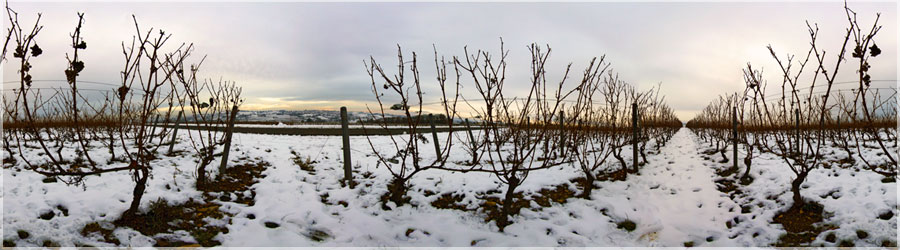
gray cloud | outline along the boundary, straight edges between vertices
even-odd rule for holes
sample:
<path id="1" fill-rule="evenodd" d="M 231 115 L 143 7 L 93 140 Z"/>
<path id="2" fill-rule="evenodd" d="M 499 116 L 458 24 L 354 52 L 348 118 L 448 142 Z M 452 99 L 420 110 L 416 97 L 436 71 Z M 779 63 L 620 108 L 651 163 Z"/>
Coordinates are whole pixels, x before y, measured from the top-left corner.
<path id="1" fill-rule="evenodd" d="M 176 3 L 14 3 L 10 5 L 22 14 L 23 20 L 32 20 L 35 12 L 43 12 L 45 29 L 37 40 L 46 52 L 34 61 L 35 79 L 64 79 L 67 35 L 75 25 L 75 11 L 87 12 L 84 36 L 90 46 L 83 55 L 87 66 L 80 79 L 116 83 L 122 60 L 120 43 L 131 39 L 134 29 L 130 14 L 135 14 L 142 26 L 162 28 L 173 35 L 172 47 L 184 42 L 195 42 L 197 56 L 208 55 L 202 69 L 203 76 L 233 80 L 242 85 L 249 104 L 275 99 L 287 101 L 347 101 L 370 102 L 373 98 L 363 62 L 371 55 L 387 69 L 395 70 L 397 44 L 418 53 L 424 81 L 433 79 L 432 44 L 445 56 L 462 56 L 465 44 L 471 49 L 487 49 L 497 54 L 501 35 L 510 51 L 509 90 L 520 91 L 527 83 L 529 56 L 525 46 L 533 42 L 552 45 L 553 51 L 550 61 L 551 79 L 559 79 L 566 64 L 573 61 L 573 79 L 592 57 L 605 55 L 621 78 L 647 90 L 660 82 L 667 101 L 685 120 L 719 95 L 742 90 L 741 68 L 748 62 L 764 69 L 771 86 L 779 83 L 778 69 L 765 47 L 771 43 L 780 54 L 804 54 L 809 40 L 804 21 L 818 22 L 821 29 L 820 45 L 831 53 L 840 45 L 846 22 L 841 3 L 792 2 L 788 3 Z M 881 12 L 883 28 L 877 41 L 885 52 L 873 62 L 873 79 L 895 79 L 897 74 L 897 35 L 896 2 L 866 3 L 850 3 L 865 24 L 870 24 L 875 12 Z M 4 63 L 4 81 L 15 80 L 15 69 Z M 426 93 L 437 93 L 437 87 L 428 85 Z M 897 82 L 878 82 L 885 86 L 894 86 Z"/>

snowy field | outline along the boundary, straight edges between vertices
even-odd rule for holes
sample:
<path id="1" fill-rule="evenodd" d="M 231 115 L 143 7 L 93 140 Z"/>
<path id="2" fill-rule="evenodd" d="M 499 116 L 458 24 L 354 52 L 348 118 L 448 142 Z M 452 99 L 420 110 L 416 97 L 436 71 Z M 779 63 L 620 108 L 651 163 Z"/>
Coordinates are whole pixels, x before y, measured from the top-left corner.
<path id="1" fill-rule="evenodd" d="M 794 174 L 774 155 L 764 153 L 754 160 L 752 171 L 755 180 L 747 186 L 738 185 L 740 196 L 720 191 L 718 172 L 732 163 L 719 163 L 719 156 L 700 153 L 710 148 L 685 127 L 658 151 L 652 153 L 638 175 L 629 175 L 625 181 L 598 181 L 590 199 L 570 198 L 545 206 L 532 199 L 501 233 L 493 220 L 485 223 L 485 212 L 480 208 L 486 195 L 500 196 L 505 189 L 491 173 L 464 173 L 429 170 L 416 175 L 411 179 L 410 204 L 399 206 L 381 201 L 391 176 L 384 166 L 379 167 L 366 137 L 350 137 L 354 178 L 359 183 L 354 189 L 342 186 L 341 138 L 332 136 L 292 136 L 235 134 L 231 157 L 233 165 L 266 162 L 262 177 L 245 192 L 252 202 L 238 202 L 240 196 L 226 193 L 213 201 L 215 212 L 202 211 L 225 216 L 202 218 L 203 224 L 227 228 L 210 237 L 223 246 L 359 246 L 372 247 L 395 246 L 539 246 L 543 247 L 618 246 L 773 246 L 785 232 L 781 225 L 773 223 L 773 216 L 791 204 L 790 182 Z M 156 235 L 144 235 L 136 230 L 111 224 L 129 205 L 134 184 L 128 172 L 115 172 L 86 178 L 83 186 L 69 186 L 60 181 L 47 183 L 44 176 L 24 169 L 24 162 L 4 163 L 2 185 L 3 245 L 28 246 L 116 246 L 154 246 L 164 240 L 191 243 L 199 242 L 190 232 L 180 231 Z M 882 183 L 883 176 L 854 166 L 819 168 L 811 173 L 802 190 L 804 197 L 824 205 L 826 217 L 822 223 L 835 226 L 823 232 L 810 244 L 814 246 L 837 246 L 842 242 L 860 246 L 897 245 L 897 186 L 895 182 Z M 186 153 L 173 157 L 163 156 L 153 161 L 153 172 L 141 205 L 148 210 L 152 202 L 162 199 L 171 205 L 204 199 L 204 194 L 195 188 L 195 157 Z M 580 176 L 577 167 L 564 165 L 533 172 L 518 190 L 526 197 L 533 197 L 543 189 L 562 187 L 576 194 L 579 189 L 571 180 Z M 455 197 L 461 209 L 440 209 L 432 204 L 440 197 Z M 186 131 L 182 131 L 175 151 L 190 152 Z M 376 148 L 391 146 L 388 137 L 372 137 Z M 462 148 L 456 148 L 450 163 L 467 159 Z M 84 228 L 93 223 L 112 233 L 105 235 Z M 40 159 L 40 149 L 27 148 L 26 155 L 31 159 Z M 109 159 L 109 153 L 98 147 L 96 157 Z M 309 160 L 312 168 L 301 168 L 295 160 Z M 435 157 L 433 151 L 425 150 L 423 158 Z M 844 157 L 839 149 L 834 151 L 835 160 Z M 623 222 L 634 222 L 634 228 L 623 226 Z M 609 168 L 620 168 L 614 160 Z"/>

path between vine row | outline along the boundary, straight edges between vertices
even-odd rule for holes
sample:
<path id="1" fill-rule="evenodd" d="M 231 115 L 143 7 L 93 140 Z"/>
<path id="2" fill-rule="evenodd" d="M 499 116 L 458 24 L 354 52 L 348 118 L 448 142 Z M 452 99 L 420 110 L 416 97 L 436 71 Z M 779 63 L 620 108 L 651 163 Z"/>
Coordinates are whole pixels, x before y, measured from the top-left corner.
<path id="1" fill-rule="evenodd" d="M 638 241 L 653 246 L 734 246 L 739 245 L 727 236 L 726 222 L 740 213 L 739 209 L 733 209 L 738 205 L 725 194 L 717 190 L 714 180 L 717 176 L 714 169 L 708 165 L 716 164 L 703 159 L 697 147 L 695 135 L 686 128 L 681 128 L 660 150 L 657 155 L 648 155 L 648 164 L 642 167 L 640 175 L 628 177 L 627 186 L 624 190 L 615 188 L 602 190 L 611 194 L 618 192 L 626 192 L 632 207 L 629 217 L 638 221 L 640 237 Z"/>

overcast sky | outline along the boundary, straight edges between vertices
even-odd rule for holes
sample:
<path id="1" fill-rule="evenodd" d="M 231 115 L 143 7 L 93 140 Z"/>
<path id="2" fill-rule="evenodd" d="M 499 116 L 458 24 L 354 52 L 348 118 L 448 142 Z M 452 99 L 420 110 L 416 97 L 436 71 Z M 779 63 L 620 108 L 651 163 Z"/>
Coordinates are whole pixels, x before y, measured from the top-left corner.
<path id="1" fill-rule="evenodd" d="M 744 90 L 741 69 L 749 62 L 762 69 L 771 85 L 781 85 L 779 70 L 765 47 L 770 43 L 780 55 L 807 53 L 809 38 L 805 22 L 818 23 L 820 29 L 819 46 L 834 55 L 839 51 L 847 21 L 841 2 L 730 3 L 726 2 L 662 3 L 354 3 L 190 3 L 169 2 L 151 3 L 47 3 L 13 2 L 9 5 L 20 13 L 20 20 L 28 24 L 41 12 L 44 29 L 37 39 L 45 54 L 33 60 L 35 80 L 64 80 L 65 53 L 71 53 L 69 35 L 77 22 L 76 12 L 84 12 L 86 20 L 82 34 L 89 46 L 81 55 L 87 65 L 79 80 L 117 83 L 123 61 L 120 42 L 130 40 L 135 31 L 131 16 L 135 14 L 141 26 L 160 28 L 173 35 L 171 46 L 190 41 L 195 44 L 197 58 L 207 55 L 200 74 L 206 78 L 233 80 L 243 87 L 244 109 L 335 109 L 343 104 L 360 111 L 374 100 L 363 62 L 371 55 L 388 69 L 395 70 L 397 43 L 406 50 L 418 52 L 428 101 L 437 101 L 436 89 L 430 80 L 434 79 L 432 43 L 444 56 L 463 55 L 463 46 L 499 52 L 499 37 L 503 37 L 509 52 L 508 89 L 525 87 L 531 60 L 526 47 L 529 43 L 548 44 L 553 48 L 548 69 L 552 79 L 558 79 L 566 64 L 572 62 L 576 77 L 591 58 L 604 55 L 621 78 L 645 90 L 660 83 L 667 102 L 685 122 L 718 95 Z M 871 61 L 873 80 L 893 80 L 897 79 L 897 4 L 893 2 L 851 2 L 849 6 L 858 13 L 862 25 L 870 27 L 879 11 L 883 27 L 875 40 L 884 53 Z M 16 81 L 16 69 L 4 63 L 4 81 Z M 838 81 L 853 80 L 853 71 L 849 68 Z M 895 81 L 875 82 L 875 85 L 895 87 Z M 36 86 L 59 86 L 59 83 L 37 82 Z M 113 87 L 95 84 L 99 90 Z M 14 84 L 4 84 L 4 89 L 14 88 Z"/>

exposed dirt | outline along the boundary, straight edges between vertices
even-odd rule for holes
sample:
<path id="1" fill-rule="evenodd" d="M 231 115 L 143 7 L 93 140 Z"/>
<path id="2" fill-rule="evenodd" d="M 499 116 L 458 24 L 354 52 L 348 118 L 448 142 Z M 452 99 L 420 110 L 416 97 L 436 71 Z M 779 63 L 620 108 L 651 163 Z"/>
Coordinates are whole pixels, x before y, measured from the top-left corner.
<path id="1" fill-rule="evenodd" d="M 833 225 L 819 225 L 824 219 L 825 214 L 823 205 L 812 202 L 808 202 L 804 205 L 798 206 L 793 206 L 787 210 L 776 214 L 773 220 L 775 224 L 782 224 L 787 233 L 781 236 L 775 244 L 776 247 L 785 247 L 808 246 L 810 242 L 814 241 L 822 232 L 839 228 Z"/>
<path id="2" fill-rule="evenodd" d="M 732 167 L 726 167 L 728 168 L 720 169 L 716 170 L 715 172 L 719 177 L 715 179 L 717 190 L 723 193 L 728 194 L 731 199 L 734 200 L 739 196 L 743 194 L 739 187 L 738 183 L 745 185 L 750 183 L 743 180 L 736 180 L 736 175 L 740 169 Z"/>
<path id="3" fill-rule="evenodd" d="M 17 161 L 15 157 L 9 156 L 2 160 L 2 165 L 4 169 L 7 169 L 12 167 L 16 165 L 17 163 Z"/>
<path id="4" fill-rule="evenodd" d="M 264 177 L 262 173 L 269 164 L 263 161 L 253 163 L 248 163 L 232 166 L 223 171 L 220 176 L 201 189 L 204 193 L 203 200 L 197 200 L 191 199 L 187 202 L 180 204 L 170 204 L 165 200 L 152 201 L 147 212 L 129 217 L 123 217 L 111 222 L 102 221 L 88 223 L 81 231 L 82 235 L 99 237 L 100 241 L 117 245 L 121 244 L 112 233 L 116 227 L 128 227 L 140 232 L 144 235 L 152 237 L 156 240 L 155 247 L 214 247 L 222 243 L 212 239 L 219 234 L 228 232 L 226 225 L 231 223 L 231 218 L 235 215 L 219 210 L 223 202 L 233 202 L 253 206 L 255 194 L 251 187 Z M 197 242 L 184 242 L 174 235 L 178 231 L 187 231 Z M 209 220 L 216 221 L 224 221 L 225 224 L 216 223 L 210 225 Z M 249 196 L 244 195 L 249 191 Z"/>
<path id="5" fill-rule="evenodd" d="M 463 200 L 465 196 L 462 194 L 446 193 L 441 195 L 434 201 L 431 204 L 433 207 L 443 209 L 453 209 L 463 211 L 469 211 L 466 205 L 460 204 Z"/>
<path id="6" fill-rule="evenodd" d="M 790 208 L 777 214 L 774 219 L 774 224 L 782 224 L 787 233 L 781 236 L 774 245 L 777 247 L 794 247 L 807 246 L 824 232 L 839 228 L 834 225 L 820 225 L 825 216 L 823 205 L 811 202 L 807 204 Z M 717 190 L 730 196 L 729 197 L 740 205 L 741 213 L 751 213 L 754 206 L 748 203 L 752 202 L 741 199 L 744 195 L 741 189 L 742 185 L 750 185 L 753 181 L 752 177 L 746 178 L 740 178 L 737 176 L 739 169 L 729 166 L 727 167 L 718 169 L 715 174 L 719 176 L 715 179 Z M 726 227 L 730 228 L 740 222 L 736 220 L 726 222 Z M 715 153 L 713 149 L 702 152 L 705 154 Z M 776 197 L 770 197 L 773 201 Z M 712 161 L 712 159 L 706 159 Z"/>
<path id="7" fill-rule="evenodd" d="M 716 171 L 716 174 L 723 177 L 728 177 L 736 174 L 739 170 L 739 169 L 732 166 L 733 167 L 730 167 L 722 169 Z"/>
<path id="8" fill-rule="evenodd" d="M 600 181 L 623 181 L 627 179 L 628 171 L 618 170 L 617 171 L 607 172 L 608 173 L 603 173 L 597 176 L 597 180 Z"/>
<path id="9" fill-rule="evenodd" d="M 636 225 L 633 221 L 629 220 L 626 220 L 616 223 L 617 224 L 617 228 L 626 230 L 626 231 L 630 232 L 635 230 L 636 229 Z"/>
<path id="10" fill-rule="evenodd" d="M 463 211 L 477 211 L 485 215 L 484 222 L 497 221 L 502 215 L 502 210 L 504 203 L 504 198 L 497 189 L 492 192 L 482 193 L 476 194 L 477 199 L 481 201 L 476 209 L 470 209 L 467 205 L 462 203 L 465 196 L 463 194 L 449 193 L 441 194 L 436 200 L 431 203 L 432 207 L 443 209 L 453 209 Z M 556 203 L 562 204 L 566 203 L 568 199 L 576 197 L 576 191 L 571 190 L 569 184 L 559 184 L 549 188 L 545 188 L 531 194 L 526 197 L 524 192 L 518 192 L 514 194 L 514 203 L 512 207 L 512 215 L 517 215 L 524 208 L 530 208 L 532 200 L 539 205 L 538 210 L 542 207 L 549 207 Z M 570 181 L 577 183 L 578 179 Z"/>
<path id="11" fill-rule="evenodd" d="M 300 154 L 294 151 L 291 151 L 292 155 L 294 155 L 293 159 L 292 160 L 296 166 L 297 165 L 301 169 L 308 172 L 309 174 L 314 175 L 316 174 L 316 170 L 313 166 L 318 162 L 314 160 L 312 160 L 309 156 L 303 157 L 299 155 Z"/>
<path id="12" fill-rule="evenodd" d="M 270 164 L 264 161 L 259 161 L 255 163 L 246 163 L 228 167 L 220 175 L 220 176 L 200 189 L 204 192 L 204 199 L 210 201 L 217 199 L 224 202 L 234 202 L 244 204 L 249 206 L 253 206 L 256 193 L 250 188 L 260 179 L 265 177 L 262 173 Z M 244 192 L 250 190 L 250 195 L 245 197 Z M 231 196 L 236 196 L 236 199 L 232 199 Z"/>
<path id="13" fill-rule="evenodd" d="M 568 185 L 562 184 L 549 189 L 546 188 L 539 190 L 537 195 L 534 195 L 530 198 L 538 204 L 543 207 L 550 207 L 552 202 L 562 204 L 566 203 L 569 198 L 575 198 L 576 192 L 569 189 Z M 572 180 L 573 182 L 578 183 L 583 182 L 580 180 Z"/>
<path id="14" fill-rule="evenodd" d="M 124 217 L 113 222 L 116 226 L 129 227 L 140 232 L 145 235 L 152 236 L 157 241 L 155 247 L 175 247 L 196 244 L 192 242 L 182 242 L 169 236 L 177 231 L 183 230 L 189 232 L 195 239 L 200 246 L 208 247 L 221 245 L 221 242 L 211 239 L 220 233 L 227 233 L 228 229 L 223 225 L 209 225 L 203 219 L 210 218 L 229 222 L 232 215 L 219 210 L 220 204 L 212 203 L 203 203 L 192 200 L 182 204 L 170 205 L 163 199 L 152 203 L 148 212 L 131 217 Z"/>

